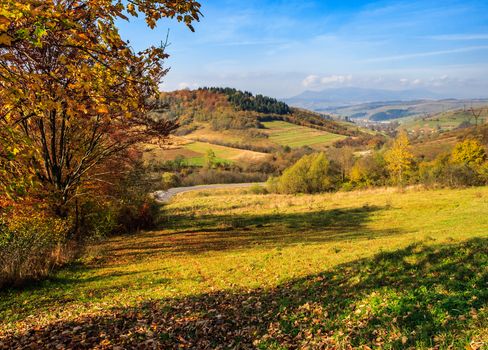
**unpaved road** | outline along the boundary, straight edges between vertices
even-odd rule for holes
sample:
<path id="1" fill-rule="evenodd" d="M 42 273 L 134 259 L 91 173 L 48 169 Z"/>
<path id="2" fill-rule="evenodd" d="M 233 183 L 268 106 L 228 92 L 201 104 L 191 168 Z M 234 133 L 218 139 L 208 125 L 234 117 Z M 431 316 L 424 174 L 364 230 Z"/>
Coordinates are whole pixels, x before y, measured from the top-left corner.
<path id="1" fill-rule="evenodd" d="M 182 187 L 172 188 L 166 191 L 158 191 L 154 193 L 154 197 L 158 202 L 163 203 L 167 203 L 171 198 L 180 193 L 184 193 L 186 192 L 202 190 L 219 189 L 245 188 L 247 188 L 257 184 L 258 185 L 264 185 L 264 183 L 239 183 L 237 184 L 221 184 L 203 185 L 187 187 Z"/>

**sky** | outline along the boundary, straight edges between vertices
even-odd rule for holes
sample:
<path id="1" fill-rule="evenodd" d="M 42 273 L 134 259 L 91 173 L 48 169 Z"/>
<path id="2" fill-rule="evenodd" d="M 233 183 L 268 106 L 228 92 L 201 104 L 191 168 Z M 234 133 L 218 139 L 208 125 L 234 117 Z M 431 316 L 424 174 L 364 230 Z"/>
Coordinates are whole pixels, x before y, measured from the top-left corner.
<path id="1" fill-rule="evenodd" d="M 170 90 L 208 86 L 227 86 L 280 98 L 292 97 L 306 90 L 318 91 L 338 87 L 359 87 L 398 90 L 423 89 L 440 93 L 452 97 L 488 97 L 488 0 L 440 1 L 388 1 L 266 0 L 201 0 L 203 17 L 192 32 L 182 24 L 167 19 L 159 22 L 156 29 L 150 30 L 141 18 L 119 23 L 122 36 L 129 41 L 136 51 L 164 41 L 169 30 L 169 41 L 167 66 L 170 70 L 161 86 L 163 90 Z"/>

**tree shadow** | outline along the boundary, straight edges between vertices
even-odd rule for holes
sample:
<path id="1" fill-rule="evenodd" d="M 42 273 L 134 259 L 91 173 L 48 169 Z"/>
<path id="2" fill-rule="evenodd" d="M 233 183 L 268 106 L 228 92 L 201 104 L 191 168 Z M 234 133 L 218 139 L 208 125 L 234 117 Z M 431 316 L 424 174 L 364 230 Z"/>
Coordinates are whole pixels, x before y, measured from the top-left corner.
<path id="1" fill-rule="evenodd" d="M 0 337 L 0 348 L 23 348 L 33 341 L 48 347 L 59 345 L 69 348 L 111 347 L 115 345 L 128 348 L 252 349 L 340 348 L 349 349 L 363 346 L 402 349 L 411 347 L 420 348 L 463 348 L 473 340 L 486 341 L 487 335 L 482 333 L 488 326 L 488 239 L 484 238 L 457 244 L 431 246 L 415 245 L 393 252 L 379 254 L 372 258 L 358 260 L 321 273 L 294 280 L 271 289 L 260 289 L 248 291 L 225 291 L 178 299 L 166 299 L 149 303 L 143 303 L 133 308 L 114 308 L 103 315 L 81 318 L 73 321 L 54 323 L 44 328 L 17 334 L 8 334 Z"/>
<path id="2" fill-rule="evenodd" d="M 397 229 L 378 230 L 367 227 L 373 214 L 386 208 L 375 206 L 366 206 L 358 208 L 346 208 L 298 213 L 276 213 L 264 215 L 251 214 L 233 215 L 207 215 L 196 217 L 189 217 L 185 215 L 172 216 L 165 224 L 165 228 L 175 231 L 170 234 L 163 232 L 150 232 L 138 236 L 136 247 L 131 240 L 121 240 L 107 248 L 107 256 L 142 257 L 158 254 L 200 254 L 204 252 L 248 249 L 258 247 L 281 247 L 289 245 L 348 241 L 360 239 L 372 239 L 402 233 Z"/>

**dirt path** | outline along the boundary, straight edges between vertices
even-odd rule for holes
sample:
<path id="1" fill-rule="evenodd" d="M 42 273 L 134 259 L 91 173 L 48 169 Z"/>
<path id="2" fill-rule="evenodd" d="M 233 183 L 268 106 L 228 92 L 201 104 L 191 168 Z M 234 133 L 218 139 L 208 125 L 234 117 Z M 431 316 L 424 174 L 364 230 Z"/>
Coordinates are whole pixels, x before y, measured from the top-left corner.
<path id="1" fill-rule="evenodd" d="M 154 193 L 154 197 L 158 202 L 165 203 L 169 202 L 171 198 L 180 193 L 184 193 L 186 192 L 203 190 L 214 189 L 222 189 L 243 188 L 247 188 L 257 184 L 258 185 L 264 185 L 264 183 L 239 183 L 237 184 L 221 184 L 203 185 L 186 187 L 182 187 L 172 188 L 168 190 L 164 191 L 158 191 Z"/>

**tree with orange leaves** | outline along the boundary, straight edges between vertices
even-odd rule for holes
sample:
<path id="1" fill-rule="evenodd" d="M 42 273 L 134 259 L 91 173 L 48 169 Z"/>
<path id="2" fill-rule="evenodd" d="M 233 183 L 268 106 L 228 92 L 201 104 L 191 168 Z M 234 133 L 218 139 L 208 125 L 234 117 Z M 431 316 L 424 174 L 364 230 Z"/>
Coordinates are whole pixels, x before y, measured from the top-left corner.
<path id="1" fill-rule="evenodd" d="M 194 0 L 3 0 L 0 5 L 0 128 L 20 136 L 13 140 L 20 145 L 8 151 L 8 163 L 27 155 L 22 139 L 26 139 L 29 146 L 29 162 L 24 162 L 35 174 L 40 183 L 54 195 L 59 214 L 66 215 L 66 206 L 90 172 L 101 163 L 138 142 L 168 135 L 177 125 L 173 120 L 153 120 L 148 114 L 154 106 L 160 82 L 168 70 L 162 65 L 167 57 L 164 45 L 149 48 L 139 53 L 134 52 L 126 41 L 120 37 L 116 24 L 116 20 L 127 20 L 131 16 L 144 16 L 147 24 L 152 29 L 161 18 L 175 18 L 193 30 L 192 23 L 199 20 L 200 4 Z M 0 134 L 4 144 L 8 143 L 5 135 Z M 10 186 L 3 186 L 4 193 Z"/>

